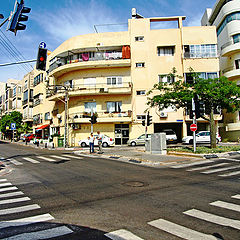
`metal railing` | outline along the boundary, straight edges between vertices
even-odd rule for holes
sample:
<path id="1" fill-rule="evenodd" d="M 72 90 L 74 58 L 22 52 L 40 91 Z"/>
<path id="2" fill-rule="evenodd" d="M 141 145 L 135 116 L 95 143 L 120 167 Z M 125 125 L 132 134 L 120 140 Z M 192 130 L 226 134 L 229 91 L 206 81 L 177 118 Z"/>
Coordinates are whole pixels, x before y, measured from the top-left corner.
<path id="1" fill-rule="evenodd" d="M 184 54 L 184 58 L 190 59 L 193 58 L 215 58 L 219 57 L 219 54 L 217 53 L 195 53 L 185 52 Z"/>

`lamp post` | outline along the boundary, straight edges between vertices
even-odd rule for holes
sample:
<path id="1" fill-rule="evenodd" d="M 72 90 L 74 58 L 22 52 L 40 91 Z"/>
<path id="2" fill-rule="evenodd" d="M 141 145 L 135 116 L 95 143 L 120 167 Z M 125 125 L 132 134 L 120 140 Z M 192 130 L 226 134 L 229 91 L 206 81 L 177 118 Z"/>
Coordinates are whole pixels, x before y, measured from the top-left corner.
<path id="1" fill-rule="evenodd" d="M 3 19 L 4 18 L 3 14 L 0 14 L 0 19 Z"/>

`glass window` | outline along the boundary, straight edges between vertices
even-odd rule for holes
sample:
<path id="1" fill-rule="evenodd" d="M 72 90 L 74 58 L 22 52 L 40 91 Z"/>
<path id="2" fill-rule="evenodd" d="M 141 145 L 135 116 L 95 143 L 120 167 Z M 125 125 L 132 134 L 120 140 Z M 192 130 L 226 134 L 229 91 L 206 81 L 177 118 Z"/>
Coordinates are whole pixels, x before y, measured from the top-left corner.
<path id="1" fill-rule="evenodd" d="M 174 76 L 164 75 L 159 75 L 159 83 L 167 83 L 171 84 L 171 83 L 175 82 L 175 77 Z"/>
<path id="2" fill-rule="evenodd" d="M 235 44 L 240 42 L 240 34 L 235 34 L 237 35 L 233 35 L 233 43 Z"/>
<path id="3" fill-rule="evenodd" d="M 50 112 L 46 112 L 48 113 L 45 113 L 45 120 L 49 120 L 50 118 Z"/>
<path id="4" fill-rule="evenodd" d="M 114 77 L 116 76 L 112 77 L 107 77 L 107 85 L 122 85 L 123 81 L 122 82 L 122 78 L 123 77 L 119 76 Z"/>
<path id="5" fill-rule="evenodd" d="M 167 46 L 165 47 L 157 47 L 157 50 L 158 56 L 172 56 L 174 55 L 174 51 L 175 47 L 173 46 Z"/>
<path id="6" fill-rule="evenodd" d="M 138 68 L 145 67 L 145 63 L 136 63 L 136 67 Z"/>
<path id="7" fill-rule="evenodd" d="M 96 102 L 87 102 L 85 103 L 84 104 L 85 108 L 85 112 L 89 113 L 93 112 L 94 114 L 96 111 Z"/>
<path id="8" fill-rule="evenodd" d="M 144 90 L 139 90 L 141 91 L 136 91 L 136 94 L 139 95 L 145 95 L 146 93 L 146 91 Z"/>
<path id="9" fill-rule="evenodd" d="M 144 41 L 144 36 L 137 36 L 136 38 L 135 36 L 135 41 Z"/>
<path id="10" fill-rule="evenodd" d="M 122 104 L 121 100 L 120 102 L 107 102 L 107 112 L 111 113 L 116 112 L 121 112 Z"/>

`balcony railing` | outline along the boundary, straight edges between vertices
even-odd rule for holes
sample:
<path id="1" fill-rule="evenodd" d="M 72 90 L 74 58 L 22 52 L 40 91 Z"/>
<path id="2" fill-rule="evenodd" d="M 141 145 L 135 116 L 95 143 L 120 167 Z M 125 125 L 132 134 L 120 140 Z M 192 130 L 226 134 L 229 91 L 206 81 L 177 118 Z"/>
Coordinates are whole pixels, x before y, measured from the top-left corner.
<path id="1" fill-rule="evenodd" d="M 215 53 L 193 53 L 185 52 L 184 54 L 184 58 L 190 59 L 193 58 L 215 58 L 219 57 L 219 54 Z"/>
<path id="2" fill-rule="evenodd" d="M 30 119 L 34 118 L 33 117 L 33 115 L 31 114 L 23 114 L 23 120 Z"/>
<path id="3" fill-rule="evenodd" d="M 33 105 L 34 107 L 41 104 L 43 101 L 42 99 L 34 99 Z"/>

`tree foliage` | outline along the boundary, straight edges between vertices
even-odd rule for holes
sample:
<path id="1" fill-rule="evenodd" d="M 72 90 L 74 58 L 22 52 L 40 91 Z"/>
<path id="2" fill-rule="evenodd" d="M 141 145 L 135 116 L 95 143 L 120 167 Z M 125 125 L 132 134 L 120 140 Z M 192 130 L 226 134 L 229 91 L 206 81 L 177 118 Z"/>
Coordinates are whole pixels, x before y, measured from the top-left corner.
<path id="1" fill-rule="evenodd" d="M 210 125 L 211 137 L 211 147 L 216 147 L 216 128 L 214 120 L 214 109 L 224 109 L 228 112 L 233 112 L 237 111 L 240 107 L 240 87 L 235 82 L 229 81 L 226 77 L 222 77 L 213 79 L 205 79 L 199 78 L 199 75 L 195 73 L 192 74 L 194 80 L 193 84 L 186 83 L 181 79 L 182 77 L 176 75 L 176 70 L 175 69 L 167 76 L 178 78 L 178 80 L 171 83 L 159 83 L 154 85 L 152 90 L 148 91 L 148 105 L 151 107 L 157 107 L 159 111 L 170 106 L 178 109 L 181 108 L 186 108 L 190 106 L 192 102 L 192 98 L 197 95 L 200 100 L 204 103 L 206 114 L 202 117 L 206 120 L 209 121 Z"/>

